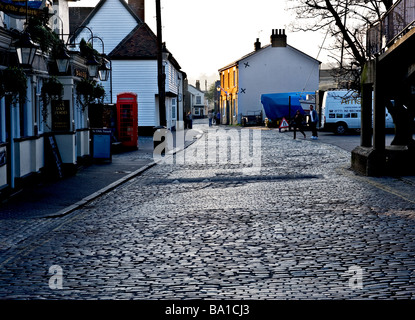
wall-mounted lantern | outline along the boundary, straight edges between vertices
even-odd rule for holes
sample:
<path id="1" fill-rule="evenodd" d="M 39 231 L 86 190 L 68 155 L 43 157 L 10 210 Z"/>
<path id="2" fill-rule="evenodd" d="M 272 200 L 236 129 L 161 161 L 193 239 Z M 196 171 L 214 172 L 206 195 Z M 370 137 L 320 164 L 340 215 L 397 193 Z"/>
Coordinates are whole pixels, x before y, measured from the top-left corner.
<path id="1" fill-rule="evenodd" d="M 100 65 L 98 61 L 96 60 L 94 56 L 92 56 L 87 62 L 86 64 L 88 69 L 89 76 L 92 78 L 96 78 L 98 75 L 98 69 Z"/>
<path id="2" fill-rule="evenodd" d="M 59 53 L 56 59 L 57 66 L 60 73 L 66 73 L 68 69 L 71 57 L 70 56 L 65 48 L 62 48 L 59 52 Z"/>
<path id="3" fill-rule="evenodd" d="M 15 46 L 18 57 L 19 64 L 23 66 L 27 66 L 31 67 L 33 63 L 36 53 L 36 52 L 39 47 L 39 45 L 35 44 L 31 39 L 29 33 L 25 32 L 23 34 L 22 32 L 20 39 L 15 42 L 14 46 Z"/>
<path id="4" fill-rule="evenodd" d="M 102 60 L 102 62 L 98 70 L 99 74 L 99 79 L 102 81 L 106 81 L 108 80 L 111 69 L 108 65 L 109 61 L 103 57 Z"/>

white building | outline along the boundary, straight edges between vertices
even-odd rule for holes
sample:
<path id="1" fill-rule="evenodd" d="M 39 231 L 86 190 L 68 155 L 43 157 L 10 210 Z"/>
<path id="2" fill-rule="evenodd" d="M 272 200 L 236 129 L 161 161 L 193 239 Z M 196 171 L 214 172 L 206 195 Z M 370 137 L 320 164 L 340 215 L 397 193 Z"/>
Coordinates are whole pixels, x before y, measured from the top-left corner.
<path id="1" fill-rule="evenodd" d="M 199 118 L 197 117 L 202 117 L 207 116 L 207 105 L 205 100 L 205 96 L 204 92 L 200 90 L 200 86 L 198 82 L 197 81 L 196 86 L 194 86 L 190 84 L 188 86 L 188 100 L 190 109 L 194 117 Z"/>
<path id="2" fill-rule="evenodd" d="M 107 93 L 106 103 L 116 103 L 118 94 L 126 92 L 136 93 L 138 97 L 138 129 L 140 133 L 152 132 L 152 127 L 160 125 L 158 98 L 157 61 L 157 37 L 144 21 L 144 0 L 130 0 L 128 5 L 124 0 L 101 0 L 85 19 L 75 34 L 75 42 L 79 43 L 83 37 L 87 42 L 92 36 L 94 48 L 98 51 L 106 53 L 111 61 L 112 72 L 108 82 L 101 82 Z M 183 86 L 186 75 L 181 70 L 180 66 L 171 53 L 167 60 L 163 62 L 166 78 L 165 90 L 166 94 L 166 116 L 168 128 L 181 129 L 183 110 Z"/>
<path id="3" fill-rule="evenodd" d="M 261 95 L 271 93 L 300 92 L 315 91 L 319 89 L 319 70 L 320 62 L 310 56 L 287 44 L 287 37 L 284 30 L 272 30 L 271 43 L 262 47 L 258 39 L 254 45 L 255 50 L 219 70 L 222 90 L 221 97 L 221 113 L 224 118 L 222 119 L 223 123 L 241 123 L 241 116 L 254 113 L 262 112 Z"/>

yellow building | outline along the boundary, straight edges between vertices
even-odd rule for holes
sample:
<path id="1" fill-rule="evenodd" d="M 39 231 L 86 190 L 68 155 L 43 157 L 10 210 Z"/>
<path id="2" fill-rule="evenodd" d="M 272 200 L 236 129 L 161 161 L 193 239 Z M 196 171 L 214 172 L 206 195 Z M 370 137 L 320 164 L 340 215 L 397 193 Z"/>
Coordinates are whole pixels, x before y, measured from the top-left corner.
<path id="1" fill-rule="evenodd" d="M 221 124 L 237 124 L 238 106 L 238 65 L 236 62 L 219 70 L 220 78 L 220 106 Z"/>

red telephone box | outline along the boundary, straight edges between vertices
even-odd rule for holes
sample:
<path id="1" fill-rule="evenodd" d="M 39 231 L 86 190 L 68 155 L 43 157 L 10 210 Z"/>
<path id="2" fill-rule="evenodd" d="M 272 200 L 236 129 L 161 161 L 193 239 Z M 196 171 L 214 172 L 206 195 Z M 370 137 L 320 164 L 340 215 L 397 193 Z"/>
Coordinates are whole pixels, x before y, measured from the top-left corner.
<path id="1" fill-rule="evenodd" d="M 130 147 L 138 147 L 138 111 L 137 94 L 128 92 L 126 93 L 122 93 L 117 95 L 117 125 L 118 139 L 122 144 L 123 146 Z"/>

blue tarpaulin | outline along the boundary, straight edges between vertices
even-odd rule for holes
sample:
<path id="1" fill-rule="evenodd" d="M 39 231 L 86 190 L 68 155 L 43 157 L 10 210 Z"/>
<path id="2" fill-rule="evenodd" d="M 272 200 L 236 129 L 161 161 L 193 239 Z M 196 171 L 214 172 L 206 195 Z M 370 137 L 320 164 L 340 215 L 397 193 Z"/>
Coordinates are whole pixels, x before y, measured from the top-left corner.
<path id="1" fill-rule="evenodd" d="M 293 117 L 298 109 L 302 114 L 306 114 L 301 106 L 300 100 L 306 100 L 306 96 L 309 94 L 314 94 L 314 92 L 291 92 L 287 93 L 283 93 L 261 94 L 261 102 L 263 106 L 266 117 L 271 120 L 286 118 L 287 120 Z M 289 101 L 289 97 L 291 97 L 291 102 Z"/>

